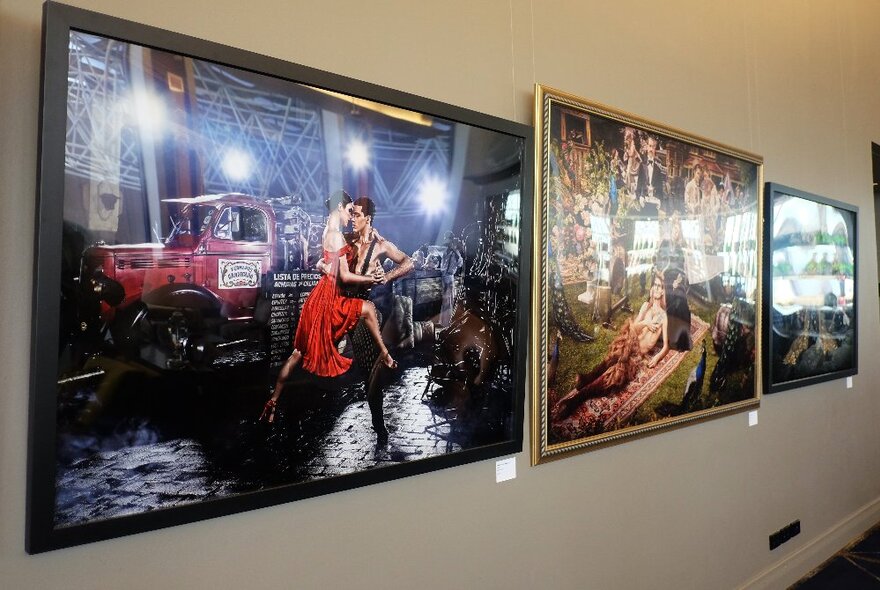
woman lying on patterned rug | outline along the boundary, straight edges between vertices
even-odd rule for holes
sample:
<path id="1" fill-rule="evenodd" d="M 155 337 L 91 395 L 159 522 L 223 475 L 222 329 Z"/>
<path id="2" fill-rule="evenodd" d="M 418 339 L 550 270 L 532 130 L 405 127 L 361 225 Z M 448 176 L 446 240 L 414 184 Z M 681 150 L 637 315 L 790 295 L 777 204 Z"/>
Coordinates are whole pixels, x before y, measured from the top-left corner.
<path id="1" fill-rule="evenodd" d="M 587 399 L 611 394 L 621 390 L 638 374 L 642 360 L 649 358 L 647 365 L 651 369 L 661 361 L 670 349 L 669 324 L 666 309 L 665 283 L 662 274 L 658 273 L 654 277 L 648 301 L 643 304 L 635 319 L 628 319 L 624 324 L 610 346 L 607 356 L 588 374 L 578 374 L 574 389 L 555 403 L 551 410 L 551 416 L 554 421 L 562 420 L 571 414 Z M 658 353 L 652 356 L 650 354 L 662 337 L 662 345 Z"/>

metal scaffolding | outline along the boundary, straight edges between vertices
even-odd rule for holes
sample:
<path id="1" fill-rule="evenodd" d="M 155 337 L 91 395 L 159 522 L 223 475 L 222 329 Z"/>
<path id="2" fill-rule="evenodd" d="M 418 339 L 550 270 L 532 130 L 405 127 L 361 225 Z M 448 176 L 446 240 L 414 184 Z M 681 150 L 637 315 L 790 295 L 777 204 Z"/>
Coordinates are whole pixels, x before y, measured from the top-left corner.
<path id="1" fill-rule="evenodd" d="M 276 83 L 261 85 L 259 76 L 200 60 L 192 60 L 192 84 L 185 118 L 177 122 L 187 125 L 166 136 L 156 135 L 147 147 L 132 91 L 150 83 L 149 73 L 134 68 L 130 60 L 142 59 L 131 45 L 73 31 L 71 38 L 66 162 L 68 174 L 92 181 L 108 179 L 122 187 L 153 195 L 147 186 L 162 179 L 146 178 L 158 174 L 154 166 L 145 166 L 145 150 L 186 149 L 197 155 L 197 169 L 206 193 L 238 191 L 261 197 L 300 196 L 304 208 L 318 210 L 329 193 L 341 186 L 347 172 L 341 153 L 348 138 L 366 134 L 369 141 L 370 158 L 368 167 L 369 191 L 381 211 L 405 217 L 420 214 L 419 189 L 427 176 L 446 177 L 451 173 L 453 129 L 437 129 L 433 134 L 410 134 L 382 123 L 381 117 L 370 117 L 368 121 L 327 111 L 310 91 L 301 92 L 293 83 L 287 93 Z M 231 178 L 223 160 L 233 150 L 249 157 L 252 172 L 243 179 Z M 168 89 L 149 87 L 160 94 Z M 131 79 L 145 75 L 143 82 Z M 329 123 L 337 127 L 328 131 Z"/>
<path id="2" fill-rule="evenodd" d="M 191 140 L 200 156 L 206 192 L 226 192 L 232 190 L 262 196 L 299 195 L 305 204 L 321 204 L 328 194 L 326 162 L 320 112 L 313 106 L 294 96 L 265 90 L 255 86 L 248 80 L 236 76 L 234 70 L 193 59 L 196 99 L 191 118 L 196 135 Z M 230 150 L 237 150 L 253 158 L 254 173 L 244 180 L 230 179 L 222 167 L 224 155 Z"/>
<path id="3" fill-rule="evenodd" d="M 107 180 L 125 188 L 141 190 L 143 185 L 141 149 L 138 136 L 131 124 L 130 81 L 127 70 L 129 44 L 73 31 L 70 37 L 66 142 L 65 153 L 66 170 L 68 175 L 88 180 Z"/>

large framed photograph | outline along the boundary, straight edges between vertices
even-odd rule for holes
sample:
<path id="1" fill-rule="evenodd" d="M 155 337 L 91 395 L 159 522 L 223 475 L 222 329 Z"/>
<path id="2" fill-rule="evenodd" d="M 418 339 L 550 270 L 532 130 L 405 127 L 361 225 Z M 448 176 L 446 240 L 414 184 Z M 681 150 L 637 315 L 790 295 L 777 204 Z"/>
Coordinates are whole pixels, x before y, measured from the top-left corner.
<path id="1" fill-rule="evenodd" d="M 762 158 L 540 85 L 536 93 L 536 139 L 539 143 L 535 217 L 532 358 L 537 360 L 532 383 L 532 463 L 539 463 L 635 436 L 755 406 L 759 401 L 757 365 L 760 322 L 760 235 Z"/>
<path id="2" fill-rule="evenodd" d="M 521 451 L 530 273 L 533 135 L 528 126 L 256 54 L 49 2 L 45 7 L 33 331 L 27 551 L 38 552 L 285 502 Z"/>
<path id="3" fill-rule="evenodd" d="M 765 188 L 766 250 L 764 256 L 766 333 L 765 391 L 772 393 L 853 375 L 858 372 L 857 337 L 857 276 L 858 210 L 855 206 L 774 183 L 767 183 Z"/>

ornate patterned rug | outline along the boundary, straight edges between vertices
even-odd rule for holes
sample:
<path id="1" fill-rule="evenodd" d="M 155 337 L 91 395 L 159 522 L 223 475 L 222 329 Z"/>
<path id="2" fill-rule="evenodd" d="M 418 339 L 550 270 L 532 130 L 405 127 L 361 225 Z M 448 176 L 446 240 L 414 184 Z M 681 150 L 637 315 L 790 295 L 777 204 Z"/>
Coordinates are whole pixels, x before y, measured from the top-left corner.
<path id="1" fill-rule="evenodd" d="M 635 411 L 645 402 L 681 363 L 690 351 L 671 351 L 651 370 L 644 364 L 635 379 L 624 389 L 608 396 L 587 399 L 574 413 L 565 419 L 550 425 L 551 442 L 567 442 L 612 431 L 626 424 Z M 695 315 L 691 316 L 691 342 L 698 343 L 707 332 L 710 325 Z"/>

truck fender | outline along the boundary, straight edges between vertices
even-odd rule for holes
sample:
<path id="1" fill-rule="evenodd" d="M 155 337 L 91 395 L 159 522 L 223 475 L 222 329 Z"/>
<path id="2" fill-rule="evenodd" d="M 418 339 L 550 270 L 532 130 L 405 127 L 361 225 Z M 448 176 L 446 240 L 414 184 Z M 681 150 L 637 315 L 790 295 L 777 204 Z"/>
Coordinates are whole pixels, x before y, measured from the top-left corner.
<path id="1" fill-rule="evenodd" d="M 198 310 L 202 312 L 219 311 L 221 307 L 221 301 L 211 292 L 207 289 L 197 285 L 185 283 L 170 283 L 161 286 L 143 295 L 141 300 L 151 309 L 162 309 L 166 310 L 183 309 Z"/>
<path id="2" fill-rule="evenodd" d="M 100 300 L 105 302 L 111 307 L 115 307 L 121 304 L 124 299 L 125 295 L 124 289 L 120 283 L 108 277 L 100 270 L 96 270 L 90 278 L 88 288 L 94 296 Z"/>

